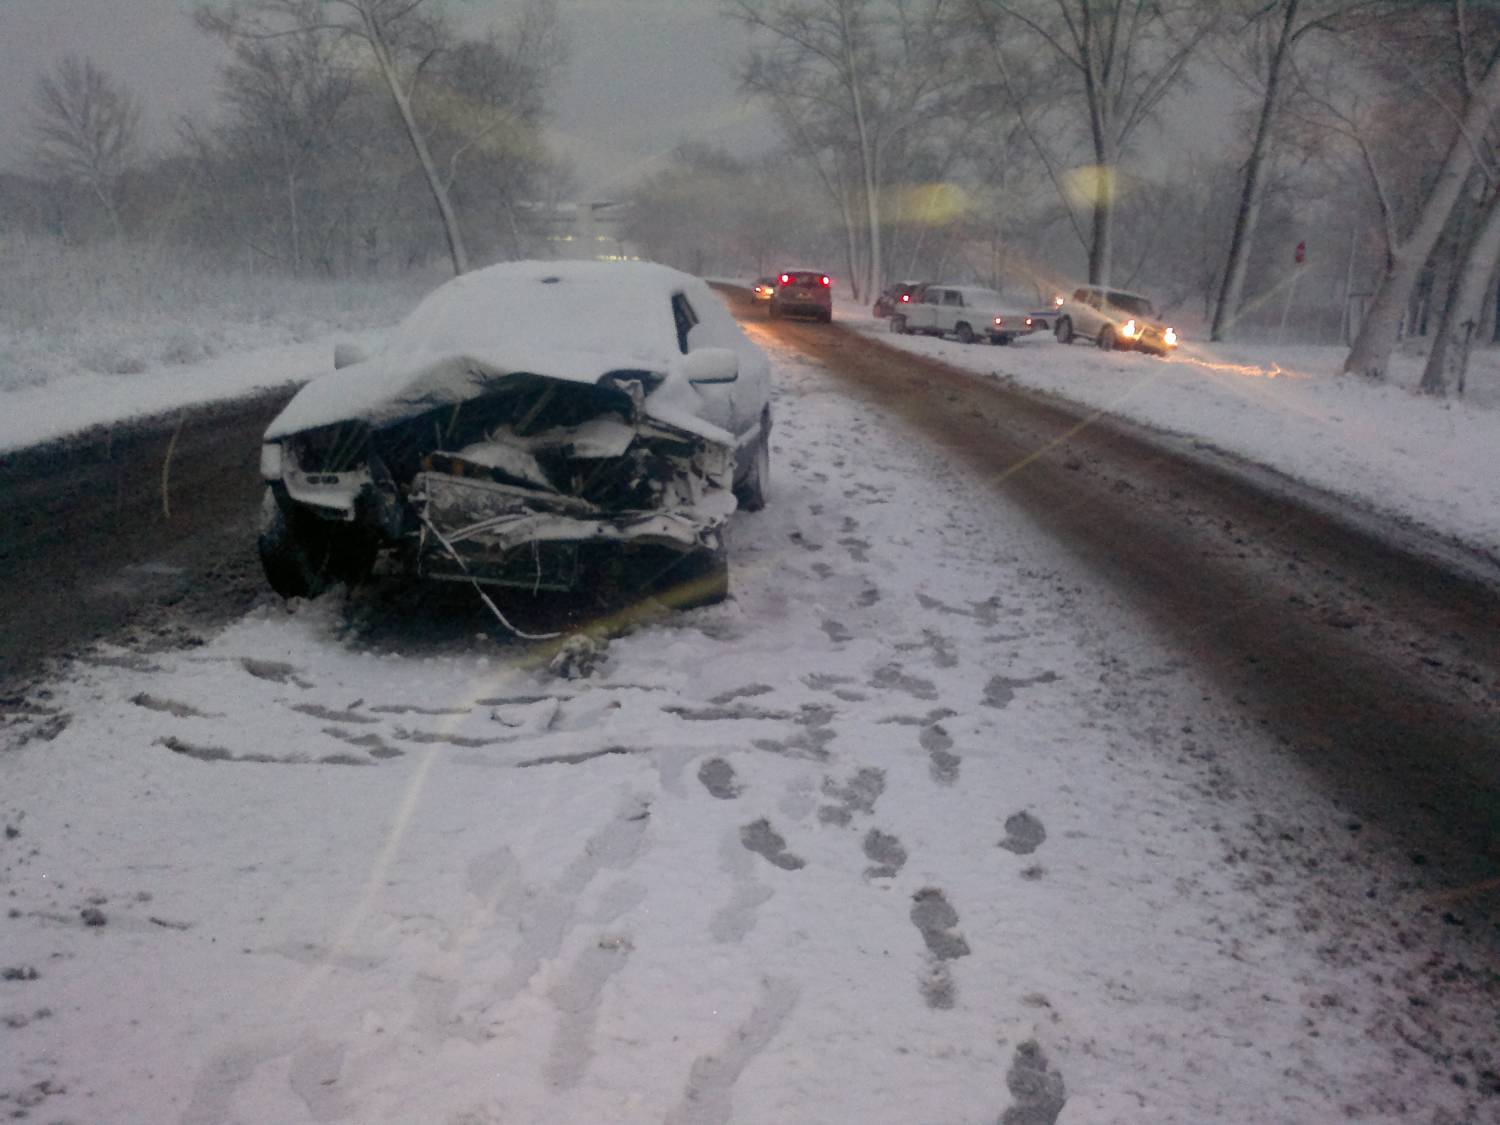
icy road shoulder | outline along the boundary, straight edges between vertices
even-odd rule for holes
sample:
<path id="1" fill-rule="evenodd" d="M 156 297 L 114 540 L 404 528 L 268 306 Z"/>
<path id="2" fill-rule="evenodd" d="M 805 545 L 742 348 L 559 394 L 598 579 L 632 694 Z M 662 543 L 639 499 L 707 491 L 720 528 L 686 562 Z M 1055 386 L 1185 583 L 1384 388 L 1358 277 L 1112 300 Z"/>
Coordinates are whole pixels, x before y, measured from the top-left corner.
<path id="1" fill-rule="evenodd" d="M 1218 697 L 987 491 L 888 420 L 840 396 L 822 371 L 781 351 L 772 506 L 731 524 L 736 598 L 616 638 L 594 678 L 561 682 L 537 670 L 525 651 L 479 642 L 374 646 L 332 603 L 256 613 L 197 647 L 165 652 L 101 650 L 45 691 L 9 705 L 0 770 L 0 886 L 9 910 L 0 960 L 0 1109 L 50 1118 L 208 1122 L 794 1121 L 1151 1122 L 1472 1119 L 1495 1108 L 1493 1001 L 1475 951 L 1371 830 L 1355 831 Z"/>
<path id="2" fill-rule="evenodd" d="M 1102 352 L 1089 344 L 1058 345 L 1049 333 L 1037 333 L 1003 349 L 928 337 L 891 335 L 888 321 L 875 319 L 864 307 L 840 307 L 839 323 L 888 345 L 1128 419 L 1227 452 L 1415 527 L 1429 529 L 1480 551 L 1492 561 L 1500 558 L 1500 502 L 1493 483 L 1494 450 L 1500 447 L 1500 348 L 1477 349 L 1467 399 L 1434 399 L 1411 392 L 1421 374 L 1421 357 L 1403 353 L 1394 357 L 1391 383 L 1381 384 L 1337 373 L 1347 349 L 1314 345 L 1214 344 L 1189 341 L 1166 360 L 1129 352 Z"/>

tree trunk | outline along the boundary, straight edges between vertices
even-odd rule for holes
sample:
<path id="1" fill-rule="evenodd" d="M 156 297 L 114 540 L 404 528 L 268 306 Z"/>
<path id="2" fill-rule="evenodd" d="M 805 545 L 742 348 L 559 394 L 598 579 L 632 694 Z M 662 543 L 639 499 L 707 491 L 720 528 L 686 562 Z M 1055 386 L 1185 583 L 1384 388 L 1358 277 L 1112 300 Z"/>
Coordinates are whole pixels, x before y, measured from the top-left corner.
<path id="1" fill-rule="evenodd" d="M 421 166 L 440 215 L 455 275 L 464 274 L 468 269 L 467 255 L 457 217 L 412 109 L 411 103 L 403 88 L 378 21 L 373 16 L 363 14 L 371 46 L 379 68 L 401 116 L 407 135 Z"/>
<path id="2" fill-rule="evenodd" d="M 1454 292 L 1446 307 L 1423 374 L 1420 389 L 1425 393 L 1440 396 L 1446 395 L 1450 386 L 1463 387 L 1473 343 L 1478 334 L 1490 281 L 1500 260 L 1500 191 L 1492 192 L 1477 231 L 1468 244 L 1454 283 Z"/>
<path id="3" fill-rule="evenodd" d="M 1466 110 L 1461 127 L 1451 143 L 1439 177 L 1428 194 L 1414 228 L 1394 251 L 1342 370 L 1378 380 L 1383 380 L 1400 331 L 1402 315 L 1425 263 L 1440 238 L 1473 165 L 1475 140 L 1483 137 L 1500 99 L 1500 65 L 1492 65 Z"/>
<path id="4" fill-rule="evenodd" d="M 866 219 L 868 223 L 867 241 L 869 246 L 868 273 L 863 277 L 865 293 L 873 292 L 881 283 L 881 222 L 879 209 L 877 155 L 874 150 L 864 112 L 860 79 L 848 17 L 848 9 L 840 5 L 840 24 L 845 56 L 845 71 L 857 133 L 865 200 Z"/>
<path id="5" fill-rule="evenodd" d="M 1210 340 L 1220 341 L 1238 314 L 1260 202 L 1261 172 L 1275 115 L 1282 67 L 1293 40 L 1293 27 L 1300 0 L 1286 0 L 1283 22 L 1277 46 L 1271 58 L 1265 95 L 1246 171 L 1222 285 L 1210 332 Z"/>

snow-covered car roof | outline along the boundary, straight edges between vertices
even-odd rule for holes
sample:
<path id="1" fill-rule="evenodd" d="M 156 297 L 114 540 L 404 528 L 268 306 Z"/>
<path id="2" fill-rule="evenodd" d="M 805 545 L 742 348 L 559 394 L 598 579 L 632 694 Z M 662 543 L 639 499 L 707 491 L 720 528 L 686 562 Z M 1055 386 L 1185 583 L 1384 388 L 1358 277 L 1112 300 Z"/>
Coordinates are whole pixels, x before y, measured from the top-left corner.
<path id="1" fill-rule="evenodd" d="M 268 440 L 354 418 L 379 424 L 439 405 L 467 400 L 483 392 L 498 377 L 520 371 L 591 384 L 612 370 L 641 369 L 664 373 L 681 351 L 672 310 L 672 296 L 685 292 L 695 304 L 715 299 L 700 279 L 654 263 L 552 262 L 529 261 L 498 264 L 457 277 L 430 293 L 394 331 L 379 352 L 364 361 L 321 376 L 308 383 L 265 432 Z"/>

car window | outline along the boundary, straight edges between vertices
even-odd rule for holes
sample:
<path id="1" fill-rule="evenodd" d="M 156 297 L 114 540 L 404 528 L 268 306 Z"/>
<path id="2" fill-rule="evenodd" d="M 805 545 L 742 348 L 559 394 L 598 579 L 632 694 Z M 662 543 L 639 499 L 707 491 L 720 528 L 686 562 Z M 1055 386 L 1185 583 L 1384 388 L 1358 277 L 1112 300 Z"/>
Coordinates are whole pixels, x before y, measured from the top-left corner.
<path id="1" fill-rule="evenodd" d="M 685 294 L 677 293 L 672 296 L 672 310 L 679 350 L 685 355 L 689 351 L 688 334 L 699 319 Z"/>
<path id="2" fill-rule="evenodd" d="M 924 291 L 922 299 L 922 304 L 937 305 L 942 303 L 944 290 L 938 289 L 929 289 Z"/>
<path id="3" fill-rule="evenodd" d="M 1108 294 L 1111 305 L 1132 315 L 1149 317 L 1154 315 L 1151 304 L 1148 300 L 1137 295 L 1112 291 Z"/>
<path id="4" fill-rule="evenodd" d="M 960 292 L 956 290 L 945 290 L 943 297 L 943 304 L 946 306 L 961 306 L 964 304 L 962 296 Z"/>
<path id="5" fill-rule="evenodd" d="M 1073 293 L 1073 301 L 1080 303 L 1089 303 L 1089 295 L 1087 290 L 1080 288 Z"/>

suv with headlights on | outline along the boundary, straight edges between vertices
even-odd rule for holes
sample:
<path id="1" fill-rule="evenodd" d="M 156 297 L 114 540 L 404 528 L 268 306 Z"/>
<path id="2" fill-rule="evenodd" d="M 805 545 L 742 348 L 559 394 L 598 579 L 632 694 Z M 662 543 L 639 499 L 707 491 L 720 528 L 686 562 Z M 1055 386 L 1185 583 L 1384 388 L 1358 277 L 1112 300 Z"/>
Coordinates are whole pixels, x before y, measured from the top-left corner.
<path id="1" fill-rule="evenodd" d="M 1070 299 L 1063 299 L 1057 310 L 1054 331 L 1057 341 L 1066 345 L 1076 338 L 1090 339 L 1104 350 L 1137 350 L 1162 357 L 1178 347 L 1177 333 L 1160 319 L 1149 299 L 1142 295 L 1101 287 L 1087 286 L 1076 289 Z"/>
<path id="2" fill-rule="evenodd" d="M 775 290 L 770 299 L 769 315 L 773 318 L 788 314 L 808 315 L 825 323 L 832 321 L 832 283 L 829 274 L 813 270 L 791 270 L 777 274 Z"/>

